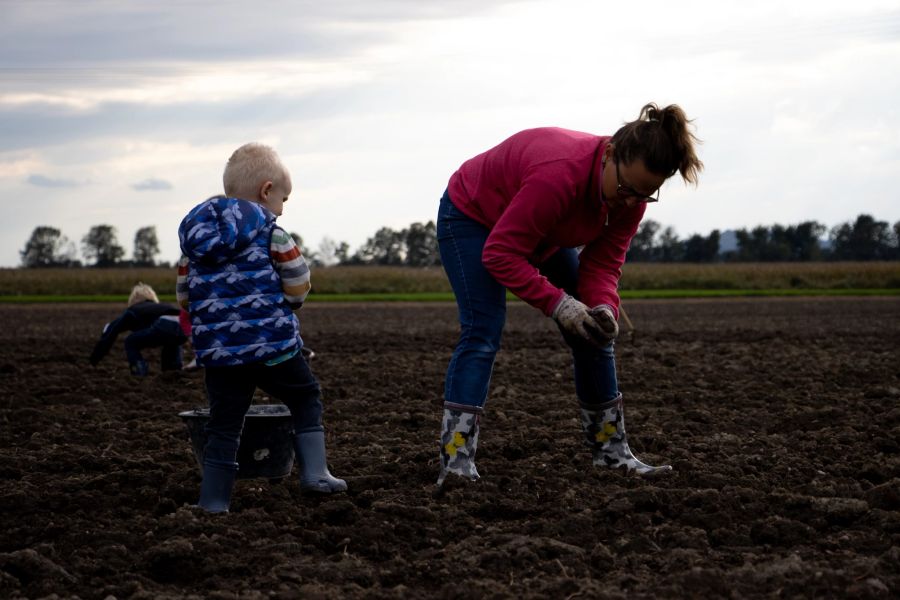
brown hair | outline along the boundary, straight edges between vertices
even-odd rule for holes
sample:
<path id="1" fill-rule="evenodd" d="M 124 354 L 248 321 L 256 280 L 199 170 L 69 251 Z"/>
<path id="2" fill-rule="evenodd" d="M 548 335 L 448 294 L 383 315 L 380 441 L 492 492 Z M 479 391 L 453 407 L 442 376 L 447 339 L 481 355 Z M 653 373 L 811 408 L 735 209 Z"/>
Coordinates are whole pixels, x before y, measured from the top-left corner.
<path id="1" fill-rule="evenodd" d="M 660 108 L 654 103 L 648 103 L 641 109 L 638 119 L 627 123 L 614 134 L 611 141 L 615 146 L 616 155 L 624 165 L 641 158 L 650 172 L 669 177 L 679 171 L 684 181 L 697 185 L 699 172 L 703 169 L 703 164 L 696 155 L 694 145 L 701 142 L 689 129 L 690 122 L 682 108 L 674 104 Z"/>

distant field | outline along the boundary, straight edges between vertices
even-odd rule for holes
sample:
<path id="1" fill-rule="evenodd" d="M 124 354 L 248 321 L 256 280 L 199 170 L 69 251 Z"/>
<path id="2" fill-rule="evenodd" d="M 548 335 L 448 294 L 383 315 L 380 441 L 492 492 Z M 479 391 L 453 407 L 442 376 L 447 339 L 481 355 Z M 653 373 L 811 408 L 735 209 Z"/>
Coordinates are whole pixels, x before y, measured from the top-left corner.
<path id="1" fill-rule="evenodd" d="M 687 264 L 631 263 L 624 266 L 621 281 L 621 290 L 689 289 L 729 290 L 802 289 L 825 290 L 846 289 L 900 288 L 900 261 L 885 262 L 832 262 L 794 263 L 741 263 Z"/>
<path id="2" fill-rule="evenodd" d="M 150 285 L 161 295 L 174 295 L 176 273 L 174 268 L 139 268 L 89 269 L 0 269 L 0 297 L 44 295 L 63 296 L 91 296 L 95 295 L 116 296 L 127 295 L 135 283 L 141 281 Z M 449 293 L 450 288 L 442 268 L 368 267 L 333 267 L 314 269 L 312 276 L 314 294 L 352 294 L 397 293 L 409 294 L 442 292 Z"/>
<path id="3" fill-rule="evenodd" d="M 668 297 L 690 295 L 740 295 L 742 291 L 760 294 L 832 293 L 871 290 L 875 292 L 900 293 L 900 261 L 891 262 L 791 263 L 673 264 L 632 263 L 625 265 L 621 282 L 622 296 Z M 95 300 L 115 300 L 127 295 L 136 281 L 151 284 L 161 296 L 170 297 L 174 294 L 175 270 L 159 268 L 124 268 L 120 269 L 0 269 L 0 298 L 10 301 L 16 299 L 34 301 L 52 295 L 54 300 L 100 296 Z M 451 291 L 442 268 L 372 267 L 342 267 L 317 268 L 313 272 L 313 292 L 310 299 L 377 299 L 376 295 L 389 294 L 393 299 L 426 300 L 449 299 Z"/>

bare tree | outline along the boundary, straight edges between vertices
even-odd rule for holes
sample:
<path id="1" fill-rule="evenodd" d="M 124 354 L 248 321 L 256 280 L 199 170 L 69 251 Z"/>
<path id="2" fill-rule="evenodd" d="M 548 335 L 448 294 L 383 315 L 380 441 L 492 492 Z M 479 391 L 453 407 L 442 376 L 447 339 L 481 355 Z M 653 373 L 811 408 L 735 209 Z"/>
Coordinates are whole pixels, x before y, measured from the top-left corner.
<path id="1" fill-rule="evenodd" d="M 340 258 L 338 254 L 340 247 L 336 241 L 331 238 L 326 236 L 321 241 L 318 247 L 317 258 L 317 263 L 321 266 L 327 267 L 335 265 L 340 262 Z"/>

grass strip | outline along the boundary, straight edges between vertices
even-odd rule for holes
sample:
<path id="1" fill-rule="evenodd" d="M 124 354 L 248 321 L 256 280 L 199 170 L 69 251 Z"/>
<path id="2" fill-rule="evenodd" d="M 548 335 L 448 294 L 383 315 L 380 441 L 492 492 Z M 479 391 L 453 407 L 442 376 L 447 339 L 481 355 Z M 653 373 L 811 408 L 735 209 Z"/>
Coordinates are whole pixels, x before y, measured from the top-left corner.
<path id="1" fill-rule="evenodd" d="M 895 296 L 900 295 L 900 288 L 867 288 L 853 289 L 849 288 L 819 289 L 815 288 L 801 289 L 692 289 L 650 290 L 620 290 L 619 295 L 624 299 L 663 299 L 696 298 L 745 297 L 809 297 L 832 296 Z"/>
<path id="2" fill-rule="evenodd" d="M 621 290 L 619 295 L 624 299 L 670 299 L 693 298 L 791 297 L 849 296 L 900 296 L 900 288 L 840 289 L 751 289 L 747 290 L 721 289 Z M 414 293 L 391 293 L 315 294 L 309 296 L 307 303 L 378 302 L 451 302 L 455 300 L 454 294 L 446 292 L 418 292 Z M 126 303 L 128 295 L 2 295 L 0 299 L 0 304 L 73 303 Z M 174 295 L 159 295 L 162 302 L 175 302 Z M 518 300 L 515 296 L 508 292 L 507 297 L 511 300 Z"/>

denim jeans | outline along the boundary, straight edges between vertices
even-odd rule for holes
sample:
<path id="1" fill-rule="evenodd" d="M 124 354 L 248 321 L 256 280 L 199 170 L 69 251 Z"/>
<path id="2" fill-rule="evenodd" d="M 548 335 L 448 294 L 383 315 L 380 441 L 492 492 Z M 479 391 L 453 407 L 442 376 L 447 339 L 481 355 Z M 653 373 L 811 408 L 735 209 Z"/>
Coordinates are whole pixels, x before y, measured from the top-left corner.
<path id="1" fill-rule="evenodd" d="M 499 350 L 502 332 L 506 317 L 506 288 L 497 282 L 482 264 L 482 252 L 490 230 L 467 216 L 454 206 L 446 191 L 441 200 L 437 220 L 437 235 L 442 262 L 456 297 L 459 312 L 460 336 L 448 366 L 445 382 L 444 396 L 445 402 L 480 408 L 485 404 L 496 354 Z M 597 404 L 614 398 L 618 395 L 613 343 L 601 349 L 562 332 L 564 339 L 572 351 L 576 394 L 583 404 Z M 562 248 L 538 267 L 551 283 L 577 298 L 578 254 L 574 248 Z"/>
<path id="2" fill-rule="evenodd" d="M 270 367 L 263 363 L 218 367 L 205 367 L 205 380 L 210 410 L 210 418 L 206 426 L 208 439 L 203 456 L 226 462 L 235 462 L 245 417 L 257 387 L 286 405 L 291 412 L 295 432 L 322 431 L 322 408 L 320 387 L 301 353 L 297 353 L 294 357 Z"/>
<path id="3" fill-rule="evenodd" d="M 124 344 L 126 356 L 130 366 L 144 361 L 141 350 L 146 348 L 161 347 L 161 367 L 163 371 L 170 370 L 178 370 L 182 368 L 182 346 L 188 339 L 177 320 L 162 318 L 158 318 L 150 327 L 131 333 L 125 340 Z"/>

